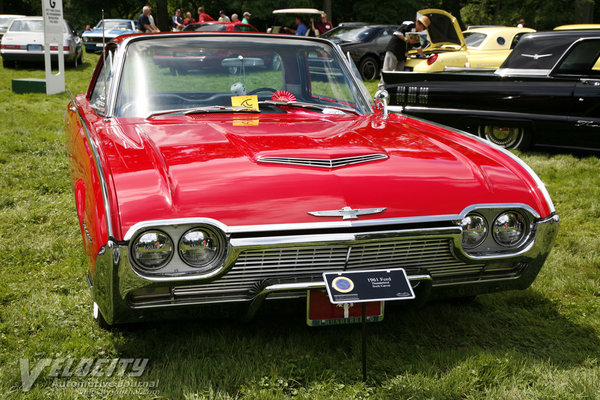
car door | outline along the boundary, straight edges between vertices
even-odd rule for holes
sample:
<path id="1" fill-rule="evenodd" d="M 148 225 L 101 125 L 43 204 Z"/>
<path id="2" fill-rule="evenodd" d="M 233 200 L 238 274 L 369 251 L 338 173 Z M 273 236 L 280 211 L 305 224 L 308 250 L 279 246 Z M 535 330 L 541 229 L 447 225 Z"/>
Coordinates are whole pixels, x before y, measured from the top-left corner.
<path id="1" fill-rule="evenodd" d="M 387 27 L 382 29 L 378 33 L 378 35 L 371 45 L 371 49 L 376 52 L 379 56 L 379 62 L 381 66 L 385 55 L 385 51 L 394 31 L 396 30 L 396 27 Z"/>
<path id="2" fill-rule="evenodd" d="M 574 84 L 573 95 L 571 100 L 572 106 L 572 112 L 568 118 L 568 126 L 561 138 L 565 145 L 586 148 L 600 148 L 600 70 L 598 64 L 600 53 L 600 38 L 579 39 L 570 49 L 569 49 L 553 71 L 551 75 L 564 78 L 572 77 Z"/>

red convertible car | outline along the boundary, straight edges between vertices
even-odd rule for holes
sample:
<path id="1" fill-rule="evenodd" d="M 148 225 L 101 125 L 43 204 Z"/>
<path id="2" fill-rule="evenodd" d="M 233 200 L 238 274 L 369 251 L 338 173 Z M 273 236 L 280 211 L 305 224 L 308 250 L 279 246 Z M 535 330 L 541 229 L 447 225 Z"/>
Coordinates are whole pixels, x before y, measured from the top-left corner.
<path id="1" fill-rule="evenodd" d="M 316 296 L 325 286 L 323 272 L 404 269 L 418 300 L 470 296 L 503 290 L 527 288 L 536 277 L 549 252 L 558 228 L 558 217 L 543 183 L 528 166 L 510 153 L 470 135 L 402 115 L 388 115 L 385 92 L 370 100 L 354 66 L 333 43 L 323 39 L 289 36 L 208 32 L 119 36 L 107 45 L 86 92 L 75 96 L 68 105 L 65 123 L 72 181 L 83 243 L 89 266 L 88 280 L 98 322 L 111 324 L 175 316 L 254 315 L 264 301 Z M 174 48 L 196 49 L 196 53 L 219 53 L 219 64 L 190 70 L 185 74 L 174 74 L 154 63 L 155 55 Z M 180 62 L 188 63 L 186 52 Z"/>

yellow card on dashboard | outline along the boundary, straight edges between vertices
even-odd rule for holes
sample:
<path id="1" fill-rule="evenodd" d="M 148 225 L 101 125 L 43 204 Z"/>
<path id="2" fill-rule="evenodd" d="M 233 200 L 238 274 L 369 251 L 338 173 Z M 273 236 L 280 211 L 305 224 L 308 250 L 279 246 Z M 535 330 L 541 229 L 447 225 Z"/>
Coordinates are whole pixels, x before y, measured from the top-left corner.
<path id="1" fill-rule="evenodd" d="M 252 95 L 250 96 L 232 96 L 231 98 L 232 106 L 239 106 L 254 109 L 258 111 L 259 109 L 258 100 L 258 96 L 256 95 Z"/>

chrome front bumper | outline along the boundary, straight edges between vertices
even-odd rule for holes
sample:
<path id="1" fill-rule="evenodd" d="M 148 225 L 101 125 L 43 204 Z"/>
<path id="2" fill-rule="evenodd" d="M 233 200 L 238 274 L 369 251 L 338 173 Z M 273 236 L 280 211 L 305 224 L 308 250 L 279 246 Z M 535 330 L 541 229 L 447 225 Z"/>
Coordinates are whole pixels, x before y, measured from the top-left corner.
<path id="1" fill-rule="evenodd" d="M 190 307 L 202 314 L 202 310 L 212 308 L 235 309 L 235 314 L 251 318 L 266 299 L 284 299 L 305 296 L 307 290 L 324 288 L 321 272 L 330 271 L 404 267 L 421 303 L 434 298 L 463 297 L 498 291 L 527 288 L 533 282 L 546 258 L 557 233 L 559 218 L 555 215 L 535 223 L 535 240 L 524 251 L 512 256 L 478 258 L 470 257 L 459 251 L 461 234 L 459 226 L 358 233 L 348 237 L 326 240 L 274 244 L 262 239 L 231 242 L 230 259 L 234 261 L 218 275 L 209 279 L 179 281 L 175 280 L 149 280 L 136 273 L 130 264 L 127 245 L 111 241 L 100 251 L 90 283 L 93 297 L 106 321 L 110 324 L 175 316 L 175 308 L 190 316 Z M 263 260 L 272 257 L 270 251 L 283 252 L 291 250 L 312 253 L 315 249 L 340 250 L 340 255 L 349 247 L 371 252 L 373 246 L 384 248 L 388 258 L 368 263 L 359 257 L 357 263 L 353 264 L 348 250 L 348 256 L 327 259 L 325 263 L 305 268 L 302 274 L 295 274 L 294 265 L 282 266 L 279 261 L 271 265 L 263 264 L 258 271 L 247 262 L 249 256 Z M 435 244 L 434 252 L 428 247 L 407 253 L 406 247 L 414 247 L 410 242 Z M 397 252 L 402 251 L 399 264 L 392 263 Z"/>

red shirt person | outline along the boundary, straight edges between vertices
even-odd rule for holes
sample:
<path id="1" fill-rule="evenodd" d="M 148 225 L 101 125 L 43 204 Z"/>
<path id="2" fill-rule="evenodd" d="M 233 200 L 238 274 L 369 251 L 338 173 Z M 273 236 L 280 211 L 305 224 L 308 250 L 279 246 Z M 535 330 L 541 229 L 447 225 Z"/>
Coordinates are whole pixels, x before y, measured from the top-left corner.
<path id="1" fill-rule="evenodd" d="M 328 21 L 326 13 L 322 13 L 321 16 L 321 20 L 318 22 L 314 23 L 314 28 L 318 30 L 319 31 L 318 35 L 321 35 L 330 30 L 334 27 L 331 21 Z"/>
<path id="2" fill-rule="evenodd" d="M 198 11 L 198 19 L 197 21 L 198 23 L 210 21 L 214 21 L 214 20 L 210 15 L 206 13 L 203 6 L 200 6 L 197 11 Z"/>

